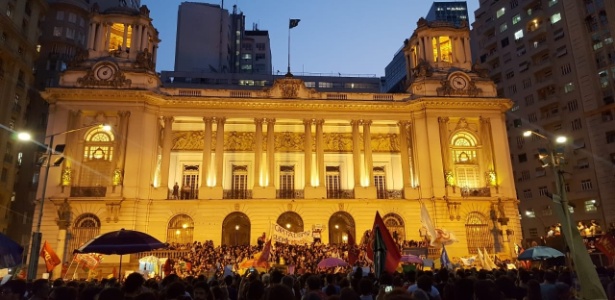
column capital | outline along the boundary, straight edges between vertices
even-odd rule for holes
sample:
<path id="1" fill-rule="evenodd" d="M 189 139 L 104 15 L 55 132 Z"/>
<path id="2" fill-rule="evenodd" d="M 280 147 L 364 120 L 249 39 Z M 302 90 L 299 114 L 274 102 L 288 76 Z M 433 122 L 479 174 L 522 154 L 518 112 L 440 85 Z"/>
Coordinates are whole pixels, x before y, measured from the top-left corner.
<path id="1" fill-rule="evenodd" d="M 479 119 L 481 124 L 490 124 L 490 118 L 482 117 L 482 115 Z"/>
<path id="2" fill-rule="evenodd" d="M 214 118 L 212 117 L 203 117 L 203 122 L 207 124 L 211 124 L 214 120 Z"/>
<path id="3" fill-rule="evenodd" d="M 371 126 L 372 122 L 372 120 L 360 120 L 361 124 L 365 126 Z"/>
<path id="4" fill-rule="evenodd" d="M 303 124 L 306 125 L 310 125 L 314 123 L 314 119 L 303 119 Z"/>
<path id="5" fill-rule="evenodd" d="M 357 126 L 361 125 L 361 120 L 351 120 L 350 123 L 352 126 Z"/>
<path id="6" fill-rule="evenodd" d="M 400 120 L 397 124 L 398 126 L 407 128 L 408 126 L 412 125 L 412 122 L 408 120 Z"/>
<path id="7" fill-rule="evenodd" d="M 264 118 L 254 118 L 254 123 L 257 124 L 262 124 L 264 122 Z"/>
<path id="8" fill-rule="evenodd" d="M 324 119 L 318 119 L 314 120 L 314 123 L 317 125 L 322 125 L 326 122 L 325 121 Z"/>
<path id="9" fill-rule="evenodd" d="M 218 124 L 225 124 L 226 120 L 226 118 L 222 117 L 214 117 L 213 120 Z"/>
<path id="10" fill-rule="evenodd" d="M 274 118 L 266 118 L 265 121 L 267 124 L 271 124 L 272 125 L 276 123 L 276 119 Z"/>
<path id="11" fill-rule="evenodd" d="M 165 125 L 171 123 L 175 122 L 174 121 L 174 117 L 170 116 L 162 116 L 162 119 L 165 124 Z"/>
<path id="12" fill-rule="evenodd" d="M 449 118 L 447 117 L 438 117 L 438 122 L 441 123 L 447 123 L 449 122 Z"/>

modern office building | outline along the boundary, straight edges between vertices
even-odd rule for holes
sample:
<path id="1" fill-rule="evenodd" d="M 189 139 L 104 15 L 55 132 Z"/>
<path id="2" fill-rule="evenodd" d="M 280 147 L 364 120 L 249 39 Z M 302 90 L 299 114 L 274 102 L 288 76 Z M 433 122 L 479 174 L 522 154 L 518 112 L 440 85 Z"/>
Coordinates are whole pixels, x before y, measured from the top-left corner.
<path id="1" fill-rule="evenodd" d="M 44 18 L 47 8 L 47 3 L 42 0 L 31 0 L 15 1 L 1 0 L 0 5 L 0 153 L 2 159 L 0 166 L 0 232 L 6 233 L 10 222 L 27 222 L 27 216 L 11 217 L 11 203 L 17 200 L 14 191 L 18 168 L 21 164 L 28 163 L 20 152 L 21 146 L 16 139 L 15 129 L 23 128 L 26 124 L 26 114 L 30 100 L 36 93 L 34 86 L 34 62 L 38 54 L 39 23 Z"/>
<path id="2" fill-rule="evenodd" d="M 425 19 L 430 22 L 434 21 L 438 21 L 450 23 L 456 26 L 468 26 L 468 18 L 467 3 L 464 1 L 456 1 L 454 2 L 434 2 L 431 7 Z M 383 78 L 382 91 L 387 93 L 396 92 L 402 92 L 406 90 L 408 86 L 408 79 L 406 75 L 405 68 L 407 63 L 402 48 L 396 52 L 392 60 L 385 68 L 385 75 Z"/>
<path id="3" fill-rule="evenodd" d="M 234 5 L 232 13 L 218 5 L 205 3 L 189 2 L 182 2 L 179 8 L 176 44 L 175 71 L 186 72 L 231 73 L 246 73 L 271 74 L 271 52 L 268 31 L 259 29 L 255 26 L 254 30 L 245 30 L 245 16 Z"/>
<path id="4" fill-rule="evenodd" d="M 256 244 L 256 238 L 275 224 L 294 232 L 309 231 L 322 233 L 323 243 L 346 243 L 349 234 L 360 236 L 371 227 L 377 210 L 390 230 L 407 240 L 420 240 L 426 236 L 419 221 L 421 204 L 429 212 L 436 227 L 456 235 L 459 241 L 446 247 L 450 257 L 466 256 L 484 248 L 503 257 L 511 257 L 513 244 L 521 239 L 514 182 L 507 144 L 504 114 L 513 103 L 496 95 L 495 84 L 470 69 L 469 34 L 468 28 L 421 22 L 404 49 L 411 85 L 406 93 L 336 92 L 313 88 L 297 77 L 278 78 L 271 86 L 245 86 L 241 88 L 200 87 L 190 81 L 190 86 L 163 86 L 154 71 L 155 57 L 150 54 L 157 45 L 156 32 L 146 16 L 93 13 L 91 24 L 139 24 L 140 36 L 152 36 L 131 46 L 130 54 L 109 52 L 107 35 L 98 35 L 88 40 L 89 55 L 63 72 L 59 87 L 49 88 L 44 95 L 50 106 L 48 133 L 55 133 L 55 143 L 65 144 L 64 159 L 58 168 L 51 168 L 48 180 L 39 184 L 39 197 L 46 186 L 42 235 L 62 258 L 95 235 L 123 228 L 143 231 L 165 242 L 184 243 L 211 240 L 217 245 Z M 103 267 L 117 264 L 117 256 L 104 258 Z M 110 124 L 113 130 L 104 131 L 99 124 Z M 438 39 L 439 43 L 427 43 L 428 38 Z"/>
<path id="5" fill-rule="evenodd" d="M 537 158 L 539 149 L 553 149 L 557 152 L 563 151 L 565 187 L 573 219 L 586 225 L 595 219 L 603 229 L 612 228 L 615 221 L 615 124 L 613 120 L 615 83 L 615 49 L 612 36 L 615 12 L 615 1 L 564 1 L 560 0 L 496 1 L 483 0 L 475 14 L 476 19 L 472 34 L 476 43 L 475 60 L 488 69 L 491 77 L 498 86 L 498 96 L 512 98 L 515 104 L 507 116 L 507 127 L 518 195 L 524 234 L 529 239 L 536 239 L 545 235 L 549 226 L 559 222 L 552 210 L 553 203 L 549 195 L 556 193 L 555 177 Z M 532 130 L 551 140 L 560 135 L 567 137 L 567 143 L 558 146 L 534 134 L 534 138 L 524 138 L 523 131 Z"/>
<path id="6" fill-rule="evenodd" d="M 450 1 L 448 2 L 434 2 L 431 7 L 425 18 L 429 21 L 440 21 L 449 22 L 454 24 L 458 26 L 462 25 L 462 22 L 469 22 L 469 18 L 467 6 L 467 1 Z"/>

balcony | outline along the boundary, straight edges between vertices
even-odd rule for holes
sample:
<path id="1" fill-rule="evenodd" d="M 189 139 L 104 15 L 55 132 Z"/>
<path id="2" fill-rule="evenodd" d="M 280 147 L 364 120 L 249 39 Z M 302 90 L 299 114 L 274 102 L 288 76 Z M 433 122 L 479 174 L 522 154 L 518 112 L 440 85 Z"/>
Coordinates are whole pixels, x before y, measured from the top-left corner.
<path id="1" fill-rule="evenodd" d="M 223 199 L 252 199 L 252 190 L 224 190 L 223 193 Z"/>
<path id="2" fill-rule="evenodd" d="M 302 190 L 282 190 L 278 189 L 277 191 L 276 189 L 276 199 L 303 199 L 304 197 L 304 191 Z"/>
<path id="3" fill-rule="evenodd" d="M 481 188 L 461 188 L 461 196 L 464 197 L 491 197 L 491 189 L 488 187 L 483 187 Z"/>
<path id="4" fill-rule="evenodd" d="M 327 199 L 353 199 L 354 197 L 354 190 L 328 190 L 327 193 Z"/>
<path id="5" fill-rule="evenodd" d="M 107 187 L 72 187 L 70 193 L 70 197 L 105 197 L 106 195 Z"/>

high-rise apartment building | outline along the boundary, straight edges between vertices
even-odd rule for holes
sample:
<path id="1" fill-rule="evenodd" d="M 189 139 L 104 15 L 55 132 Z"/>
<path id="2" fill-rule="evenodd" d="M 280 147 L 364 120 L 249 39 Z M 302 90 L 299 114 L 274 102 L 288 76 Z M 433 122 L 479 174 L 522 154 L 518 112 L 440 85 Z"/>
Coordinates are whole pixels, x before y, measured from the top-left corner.
<path id="1" fill-rule="evenodd" d="M 430 22 L 433 21 L 439 21 L 451 23 L 457 26 L 464 26 L 467 22 L 468 18 L 467 3 L 464 1 L 458 1 L 454 2 L 434 2 L 429 11 L 424 19 Z M 406 90 L 408 84 L 405 69 L 407 63 L 403 51 L 403 47 L 396 52 L 392 60 L 385 68 L 385 74 L 382 86 L 383 92 L 402 92 Z"/>
<path id="2" fill-rule="evenodd" d="M 34 62 L 39 52 L 38 41 L 40 33 L 39 24 L 44 16 L 47 8 L 47 2 L 40 0 L 22 0 L 18 1 L 0 0 L 0 154 L 2 158 L 0 165 L 0 232 L 6 232 L 10 220 L 10 211 L 11 203 L 16 200 L 14 188 L 18 166 L 25 162 L 19 151 L 21 146 L 16 139 L 15 131 L 24 126 L 26 122 L 26 113 L 30 100 L 36 92 L 34 88 Z"/>
<path id="3" fill-rule="evenodd" d="M 255 29 L 250 31 L 245 31 L 245 17 L 234 5 L 232 13 L 222 7 L 213 4 L 192 2 L 184 2 L 179 6 L 176 44 L 175 71 L 182 72 L 244 73 L 271 74 L 271 52 L 268 31 Z"/>
<path id="4" fill-rule="evenodd" d="M 587 224 L 595 219 L 605 231 L 615 220 L 615 122 L 613 118 L 615 106 L 615 50 L 612 34 L 615 22 L 615 2 L 598 0 L 573 1 L 551 0 L 522 0 L 499 1 L 481 0 L 473 30 L 475 61 L 486 67 L 497 86 L 499 95 L 513 99 L 515 106 L 508 112 L 507 124 L 511 156 L 514 168 L 524 235 L 527 239 L 535 239 L 546 234 L 547 227 L 558 222 L 552 208 L 551 194 L 555 193 L 555 178 L 537 158 L 539 148 L 553 148 L 552 144 L 542 138 L 524 138 L 523 131 L 532 130 L 551 139 L 561 135 L 568 137 L 563 149 L 565 189 L 571 205 L 570 210 L 575 221 Z"/>

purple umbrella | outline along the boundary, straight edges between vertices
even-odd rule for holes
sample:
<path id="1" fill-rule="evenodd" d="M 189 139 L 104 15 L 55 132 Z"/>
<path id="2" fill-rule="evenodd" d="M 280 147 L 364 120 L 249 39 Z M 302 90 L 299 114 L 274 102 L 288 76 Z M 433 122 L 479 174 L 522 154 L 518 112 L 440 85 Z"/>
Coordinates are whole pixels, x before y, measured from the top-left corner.
<path id="1" fill-rule="evenodd" d="M 347 266 L 348 264 L 343 260 L 339 258 L 329 257 L 331 258 L 326 258 L 322 260 L 318 263 L 318 267 L 321 268 L 328 268 L 342 266 Z"/>
<path id="2" fill-rule="evenodd" d="M 400 261 L 406 263 L 411 263 L 422 264 L 423 262 L 423 261 L 420 257 L 413 255 L 404 255 L 402 256 Z"/>

